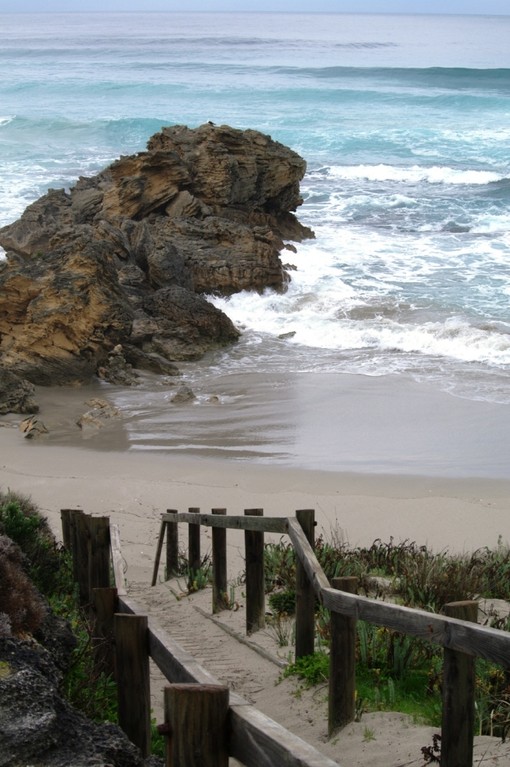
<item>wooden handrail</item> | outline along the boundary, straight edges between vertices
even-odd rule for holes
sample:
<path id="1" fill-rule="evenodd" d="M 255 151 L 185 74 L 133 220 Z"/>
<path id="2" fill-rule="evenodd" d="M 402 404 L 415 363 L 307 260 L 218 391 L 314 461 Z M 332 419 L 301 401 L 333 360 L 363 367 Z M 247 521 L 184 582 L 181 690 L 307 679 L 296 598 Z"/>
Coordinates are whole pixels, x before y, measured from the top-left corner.
<path id="1" fill-rule="evenodd" d="M 247 530 L 271 533 L 286 533 L 289 520 L 287 517 L 272 517 L 222 516 L 211 514 L 203 514 L 184 512 L 170 513 L 165 513 L 161 515 L 162 522 L 195 524 L 210 527 Z"/>
<path id="2" fill-rule="evenodd" d="M 423 610 L 395 604 L 332 589 L 322 568 L 297 519 L 290 517 L 219 516 L 206 514 L 175 513 L 161 515 L 163 521 L 238 529 L 287 533 L 319 599 L 327 609 L 349 617 L 359 619 L 427 640 L 438 645 L 490 660 L 506 668 L 510 668 L 510 633 L 502 630 L 485 627 Z"/>
<path id="3" fill-rule="evenodd" d="M 328 588 L 323 590 L 322 594 L 324 607 L 344 615 L 359 619 L 423 639 L 444 647 L 487 659 L 505 667 L 510 668 L 510 633 L 502 630 L 486 627 L 419 609 L 376 600 Z"/>
<path id="4" fill-rule="evenodd" d="M 266 517 L 247 514 L 243 516 L 227 516 L 224 509 L 217 509 L 215 514 L 197 514 L 193 508 L 192 513 L 180 513 L 176 510 L 163 515 L 157 557 L 158 564 L 165 533 L 176 548 L 179 522 L 225 530 L 229 528 L 247 531 L 285 533 L 289 536 L 302 571 L 298 585 L 299 594 L 307 587 L 307 602 L 316 597 L 332 614 L 355 620 L 361 620 L 427 641 L 445 648 L 445 658 L 451 652 L 457 668 L 470 669 L 469 658 L 481 657 L 510 670 L 510 633 L 452 617 L 461 614 L 450 604 L 452 615 L 444 615 L 361 596 L 331 587 L 313 549 L 313 511 L 296 512 L 300 518 Z M 333 762 L 259 712 L 236 694 L 231 694 L 229 712 L 230 742 L 229 753 L 248 767 L 256 767 L 260 764 L 285 764 L 291 767 L 336 767 Z M 219 683 L 161 629 L 149 620 L 148 635 L 148 652 L 170 682 L 212 685 Z M 459 716 L 445 704 L 453 683 L 445 678 L 446 698 L 443 689 L 443 723 L 444 767 L 458 764 L 458 753 L 468 754 L 472 752 L 472 735 L 469 727 L 459 738 Z M 127 596 L 118 527 L 111 525 L 111 543 L 113 570 L 119 594 L 119 611 L 138 615 L 143 611 Z M 352 718 L 352 713 L 342 720 L 334 706 L 330 706 L 328 731 L 332 736 L 339 720 L 343 724 Z M 470 689 L 468 708 L 475 704 L 467 673 L 465 689 Z M 216 565 L 225 567 L 226 563 L 218 555 Z M 476 603 L 470 602 L 471 618 L 474 610 L 476 616 Z M 336 647 L 341 658 L 345 648 Z M 469 764 L 469 757 L 463 757 L 462 764 Z M 222 548 L 222 558 L 226 552 L 225 544 Z M 345 712 L 353 708 L 345 705 Z M 156 564 L 153 583 L 157 572 Z"/>

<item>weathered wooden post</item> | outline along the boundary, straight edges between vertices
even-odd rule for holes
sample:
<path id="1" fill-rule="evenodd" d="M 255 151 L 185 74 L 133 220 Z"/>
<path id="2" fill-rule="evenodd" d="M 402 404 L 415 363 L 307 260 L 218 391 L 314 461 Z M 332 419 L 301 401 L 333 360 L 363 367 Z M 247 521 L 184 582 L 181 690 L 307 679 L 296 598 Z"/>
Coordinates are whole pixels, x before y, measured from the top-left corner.
<path id="1" fill-rule="evenodd" d="M 212 596 L 212 610 L 214 614 L 226 608 L 228 603 L 227 592 L 227 533 L 226 528 L 216 527 L 212 527 L 212 553 L 213 573 Z M 212 509 L 212 514 L 219 515 L 226 515 L 226 509 Z"/>
<path id="2" fill-rule="evenodd" d="M 199 524 L 188 524 L 188 565 L 189 569 L 188 588 L 192 589 L 194 577 L 200 569 L 201 565 L 201 546 L 200 544 L 201 532 Z M 200 514 L 200 508 L 191 507 L 187 510 L 193 514 Z"/>
<path id="3" fill-rule="evenodd" d="M 114 615 L 118 607 L 117 589 L 113 586 L 103 588 L 94 588 L 92 593 L 93 601 L 94 631 L 93 641 L 94 651 L 94 663 L 97 671 L 110 675 L 114 675 L 115 669 L 114 654 Z"/>
<path id="4" fill-rule="evenodd" d="M 78 583 L 79 573 L 79 555 L 77 525 L 77 520 L 85 512 L 77 509 L 62 509 L 61 514 L 62 528 L 64 545 L 71 556 L 73 579 L 74 583 Z"/>
<path id="5" fill-rule="evenodd" d="M 178 526 L 177 522 L 167 521 L 166 526 L 166 559 L 165 580 L 170 580 L 172 576 L 178 573 Z M 167 509 L 167 514 L 178 514 L 177 510 L 173 509 Z"/>
<path id="6" fill-rule="evenodd" d="M 160 532 L 158 537 L 158 541 L 155 560 L 152 579 L 151 586 L 155 586 L 157 582 L 158 573 L 161 557 L 164 540 L 167 527 L 166 521 L 162 518 L 160 525 Z"/>
<path id="7" fill-rule="evenodd" d="M 355 719 L 355 661 L 356 639 L 356 619 L 348 617 L 332 611 L 330 618 L 331 634 L 328 709 L 328 734 L 330 738 L 337 730 Z M 339 577 L 332 579 L 332 587 L 345 592 L 356 594 L 358 589 L 358 577 Z"/>
<path id="8" fill-rule="evenodd" d="M 148 617 L 128 614 L 114 614 L 114 629 L 116 653 L 116 671 L 119 724 L 128 737 L 141 751 L 144 758 L 150 754 L 151 738 L 150 703 L 149 649 L 148 644 Z"/>
<path id="9" fill-rule="evenodd" d="M 229 760 L 227 732 L 227 720 L 229 708 L 229 691 L 227 686 L 192 684 L 174 684 L 165 688 L 165 722 L 168 726 L 170 736 L 167 741 L 167 767 L 228 767 Z"/>
<path id="10" fill-rule="evenodd" d="M 73 515 L 77 513 L 82 513 L 81 511 L 74 509 L 61 509 L 60 513 L 61 515 L 62 538 L 64 547 L 68 552 L 72 553 L 72 547 L 73 533 L 72 529 L 73 525 Z"/>
<path id="11" fill-rule="evenodd" d="M 246 631 L 248 635 L 265 627 L 265 588 L 264 565 L 264 532 L 245 530 L 246 589 Z M 246 509 L 244 513 L 248 516 L 263 516 L 263 509 Z"/>
<path id="12" fill-rule="evenodd" d="M 296 659 L 302 657 L 313 654 L 315 647 L 314 641 L 315 635 L 315 595 L 313 586 L 308 577 L 305 569 L 298 557 L 296 565 L 296 636 L 295 655 Z M 296 510 L 296 517 L 301 526 L 310 545 L 314 549 L 315 510 Z"/>
<path id="13" fill-rule="evenodd" d="M 87 519 L 88 515 L 82 512 L 74 516 L 75 527 L 74 525 L 75 537 L 73 552 L 73 559 L 76 563 L 76 581 L 78 585 L 79 602 L 83 606 L 90 604 L 89 577 L 89 550 L 90 552 Z"/>
<path id="14" fill-rule="evenodd" d="M 475 658 L 465 653 L 444 648 L 441 747 L 441 767 L 473 767 L 473 747 L 475 704 Z M 478 603 L 474 601 L 451 602 L 443 607 L 443 613 L 449 617 L 477 623 L 478 613 Z"/>
<path id="15" fill-rule="evenodd" d="M 100 517 L 86 516 L 87 541 L 88 549 L 87 553 L 88 567 L 88 579 L 89 601 L 92 602 L 92 590 L 95 588 L 107 588 L 110 584 L 110 522 L 109 517 L 105 516 Z"/>

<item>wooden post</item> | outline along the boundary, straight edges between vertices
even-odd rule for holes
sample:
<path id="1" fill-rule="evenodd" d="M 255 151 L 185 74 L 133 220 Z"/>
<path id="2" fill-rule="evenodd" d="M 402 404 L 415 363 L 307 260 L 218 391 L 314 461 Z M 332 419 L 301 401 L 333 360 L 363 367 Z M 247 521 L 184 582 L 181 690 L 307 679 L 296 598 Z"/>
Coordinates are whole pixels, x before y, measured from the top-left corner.
<path id="1" fill-rule="evenodd" d="M 88 516 L 86 519 L 88 550 L 87 558 L 88 562 L 88 577 L 89 599 L 92 603 L 92 592 L 94 588 L 107 588 L 110 584 L 110 521 L 108 516 L 96 517 Z"/>
<path id="2" fill-rule="evenodd" d="M 227 720 L 229 708 L 229 687 L 217 685 L 183 684 L 174 684 L 165 688 L 165 721 L 171 734 L 167 742 L 168 755 L 167 764 L 171 767 L 228 767 L 229 761 L 227 731 Z"/>
<path id="3" fill-rule="evenodd" d="M 329 692 L 328 701 L 328 734 L 330 738 L 337 730 L 355 719 L 355 661 L 356 639 L 356 619 L 332 611 L 330 617 L 331 633 L 330 656 Z M 345 592 L 356 594 L 358 589 L 358 577 L 340 577 L 332 579 L 332 587 Z"/>
<path id="4" fill-rule="evenodd" d="M 113 676 L 115 671 L 114 654 L 114 615 L 117 610 L 117 589 L 113 587 L 106 588 L 93 588 L 94 633 L 93 639 L 94 651 L 94 663 L 96 671 Z"/>
<path id="5" fill-rule="evenodd" d="M 78 586 L 79 601 L 82 606 L 90 605 L 89 576 L 89 550 L 90 552 L 87 519 L 88 516 L 82 512 L 74 516 L 75 526 L 75 538 L 73 550 L 73 558 L 76 562 L 76 579 Z"/>
<path id="6" fill-rule="evenodd" d="M 114 629 L 116 652 L 116 669 L 119 724 L 130 740 L 140 749 L 144 758 L 150 754 L 151 734 L 150 703 L 149 651 L 148 642 L 148 617 L 128 614 L 114 614 Z"/>
<path id="7" fill-rule="evenodd" d="M 62 519 L 63 527 L 63 534 L 64 540 L 68 539 L 68 550 L 71 556 L 73 577 L 73 582 L 78 583 L 79 573 L 79 554 L 78 543 L 77 520 L 84 512 L 78 509 L 74 510 L 63 510 L 63 515 Z"/>
<path id="8" fill-rule="evenodd" d="M 226 546 L 227 538 L 227 533 L 226 528 L 220 528 L 212 527 L 212 553 L 213 573 L 212 596 L 212 610 L 214 614 L 226 608 L 228 603 L 227 592 L 227 550 Z M 226 515 L 226 509 L 212 509 L 212 514 L 222 515 Z"/>
<path id="9" fill-rule="evenodd" d="M 73 515 L 77 513 L 83 513 L 78 510 L 72 509 L 61 509 L 61 521 L 63 546 L 70 554 L 72 551 L 72 544 L 73 534 L 72 530 L 73 524 Z"/>
<path id="10" fill-rule="evenodd" d="M 473 767 L 473 747 L 475 707 L 474 703 L 475 685 L 475 657 L 445 647 L 443 669 L 443 690 L 441 748 L 441 767 Z M 478 603 L 474 601 L 460 601 L 447 604 L 443 608 L 443 612 L 446 616 L 477 623 L 478 611 Z"/>
<path id="11" fill-rule="evenodd" d="M 313 587 L 308 578 L 305 570 L 298 557 L 296 565 L 296 636 L 295 655 L 296 659 L 313 654 L 315 647 L 315 595 Z M 314 548 L 315 511 L 311 510 L 296 510 L 296 517 L 301 526 L 310 545 Z"/>
<path id="12" fill-rule="evenodd" d="M 201 533 L 199 524 L 188 524 L 188 565 L 189 571 L 188 584 L 188 588 L 192 588 L 194 577 L 201 567 L 201 548 L 200 543 Z M 193 507 L 189 509 L 189 513 L 200 514 L 200 509 Z"/>
<path id="13" fill-rule="evenodd" d="M 265 627 L 265 588 L 264 565 L 264 532 L 245 530 L 246 585 L 246 631 L 248 635 Z M 263 509 L 246 509 L 244 513 L 248 516 L 263 516 Z"/>
<path id="14" fill-rule="evenodd" d="M 161 522 L 155 561 L 151 586 L 155 586 L 157 581 L 158 570 L 159 568 L 163 545 L 166 529 L 166 521 L 162 520 Z"/>
<path id="15" fill-rule="evenodd" d="M 166 521 L 166 561 L 165 580 L 170 580 L 172 576 L 178 573 L 178 524 L 176 523 Z M 167 509 L 167 514 L 178 514 L 177 510 L 173 509 Z"/>

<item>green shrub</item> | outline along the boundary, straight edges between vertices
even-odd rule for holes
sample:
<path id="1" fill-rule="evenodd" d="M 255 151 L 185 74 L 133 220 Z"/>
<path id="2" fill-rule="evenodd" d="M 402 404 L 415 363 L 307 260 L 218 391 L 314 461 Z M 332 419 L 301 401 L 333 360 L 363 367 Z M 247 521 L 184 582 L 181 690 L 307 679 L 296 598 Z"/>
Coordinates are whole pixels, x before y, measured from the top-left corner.
<path id="1" fill-rule="evenodd" d="M 322 650 L 311 655 L 300 657 L 293 663 L 289 664 L 282 673 L 282 677 L 296 676 L 305 682 L 305 686 L 310 687 L 323 682 L 327 682 L 329 678 L 329 655 Z"/>
<path id="2" fill-rule="evenodd" d="M 296 595 L 295 590 L 288 590 L 284 591 L 280 591 L 271 593 L 268 599 L 270 607 L 275 614 L 281 614 L 292 615 L 295 613 L 296 605 Z"/>
<path id="3" fill-rule="evenodd" d="M 46 597 L 62 588 L 62 578 L 67 579 L 67 574 L 62 571 L 66 569 L 68 558 L 63 550 L 57 543 L 50 529 L 46 520 L 40 513 L 35 505 L 28 497 L 10 492 L 6 493 L 0 492 L 0 533 L 14 541 L 20 548 L 25 556 L 26 571 L 34 584 Z"/>

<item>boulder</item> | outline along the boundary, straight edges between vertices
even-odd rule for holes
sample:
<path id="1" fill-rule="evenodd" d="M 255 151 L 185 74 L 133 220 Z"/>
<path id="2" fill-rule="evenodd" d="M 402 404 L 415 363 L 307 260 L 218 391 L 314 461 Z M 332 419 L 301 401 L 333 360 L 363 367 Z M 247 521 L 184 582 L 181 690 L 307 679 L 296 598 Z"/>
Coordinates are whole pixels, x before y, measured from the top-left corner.
<path id="1" fill-rule="evenodd" d="M 93 765 L 110 765 L 114 767 L 142 767 L 146 764 L 137 748 L 130 743 L 119 727 L 111 724 L 94 724 L 71 706 L 61 695 L 58 688 L 62 673 L 55 665 L 49 652 L 34 640 L 0 636 L 0 767 L 68 767 L 89 767 Z"/>
<path id="2" fill-rule="evenodd" d="M 90 430 L 96 431 L 101 429 L 106 425 L 110 423 L 114 420 L 120 418 L 120 413 L 119 409 L 111 405 L 103 399 L 94 398 L 86 402 L 90 409 L 79 417 L 77 424 L 83 431 Z"/>
<path id="3" fill-rule="evenodd" d="M 279 256 L 283 249 L 294 249 L 285 240 L 299 241 L 314 235 L 293 214 L 302 201 L 298 188 L 306 168 L 304 160 L 293 151 L 257 131 L 243 131 L 209 123 L 193 130 L 183 126 L 167 127 L 150 139 L 147 151 L 119 159 L 95 177 L 81 178 L 69 192 L 53 189 L 28 208 L 18 221 L 0 229 L 0 243 L 8 255 L 0 265 L 0 365 L 30 382 L 44 385 L 86 381 L 101 369 L 104 379 L 129 385 L 129 364 L 155 370 L 182 360 L 198 358 L 211 348 L 236 342 L 239 332 L 226 316 L 207 303 L 201 294 L 227 295 L 243 290 L 285 289 L 290 277 Z M 121 343 L 126 365 L 111 370 L 111 351 Z"/>
<path id="4" fill-rule="evenodd" d="M 4 415 L 8 413 L 33 413 L 38 412 L 38 406 L 34 398 L 35 392 L 35 388 L 32 383 L 20 377 L 10 370 L 0 367 L 0 415 Z"/>

